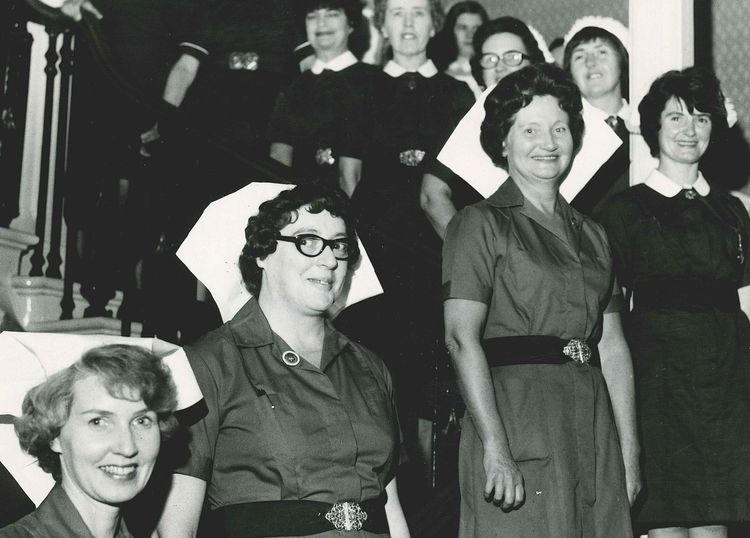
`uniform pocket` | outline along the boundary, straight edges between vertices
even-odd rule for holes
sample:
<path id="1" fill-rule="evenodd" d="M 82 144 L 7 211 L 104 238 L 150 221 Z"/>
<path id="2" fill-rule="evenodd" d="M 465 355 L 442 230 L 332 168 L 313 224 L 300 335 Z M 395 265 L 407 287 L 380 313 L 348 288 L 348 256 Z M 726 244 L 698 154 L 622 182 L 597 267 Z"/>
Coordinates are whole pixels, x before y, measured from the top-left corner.
<path id="1" fill-rule="evenodd" d="M 524 504 L 519 509 L 519 513 L 530 522 L 529 532 L 528 536 L 551 536 L 547 516 L 550 504 L 553 499 L 553 492 L 551 488 L 553 483 L 551 459 L 548 457 L 535 459 L 515 460 L 523 476 L 525 496 Z"/>
<path id="2" fill-rule="evenodd" d="M 548 457 L 550 453 L 547 427 L 543 407 L 544 397 L 541 384 L 532 377 L 519 377 L 513 376 L 511 370 L 517 367 L 501 367 L 495 375 L 495 388 L 499 411 L 508 436 L 511 453 L 516 461 L 527 461 L 540 460 Z M 529 369 L 528 365 L 517 368 Z"/>

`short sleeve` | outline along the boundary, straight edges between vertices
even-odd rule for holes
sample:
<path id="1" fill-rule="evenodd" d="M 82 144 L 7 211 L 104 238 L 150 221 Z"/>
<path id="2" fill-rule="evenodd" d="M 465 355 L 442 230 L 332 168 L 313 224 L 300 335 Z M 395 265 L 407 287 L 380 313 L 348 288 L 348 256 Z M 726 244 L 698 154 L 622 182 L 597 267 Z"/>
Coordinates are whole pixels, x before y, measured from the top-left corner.
<path id="1" fill-rule="evenodd" d="M 622 291 L 616 279 L 614 277 L 612 289 L 610 296 L 604 311 L 605 314 L 615 312 L 624 313 L 628 310 L 626 301 L 622 294 Z"/>
<path id="2" fill-rule="evenodd" d="M 498 256 L 497 234 L 492 225 L 491 215 L 487 213 L 493 209 L 484 206 L 485 211 L 475 205 L 465 208 L 454 216 L 447 227 L 445 240 L 443 246 L 443 260 L 442 295 L 444 300 L 452 298 L 471 300 L 489 304 L 492 294 L 496 261 Z"/>
<path id="3" fill-rule="evenodd" d="M 205 4 L 197 0 L 165 0 L 162 6 L 163 16 L 170 31 L 181 53 L 192 56 L 201 61 L 209 55 L 208 44 L 205 33 L 206 8 Z"/>
<path id="4" fill-rule="evenodd" d="M 616 198 L 615 201 L 611 202 L 604 207 L 599 220 L 606 233 L 606 237 L 612 257 L 615 274 L 619 283 L 627 288 L 631 288 L 632 284 L 628 269 L 629 263 L 628 247 L 630 242 L 627 236 L 627 224 L 623 216 L 621 198 Z"/>
<path id="5" fill-rule="evenodd" d="M 295 146 L 296 141 L 292 133 L 293 119 L 289 113 L 290 106 L 287 94 L 288 90 L 284 90 L 279 95 L 276 100 L 267 131 L 267 140 L 272 143 L 283 143 Z"/>
<path id="6" fill-rule="evenodd" d="M 612 252 L 611 243 L 604 227 L 600 224 L 594 224 L 594 228 L 599 239 L 598 243 L 600 244 L 598 255 L 601 257 L 612 260 L 609 273 L 609 282 L 610 280 L 609 292 L 604 299 L 602 303 L 603 313 L 622 312 L 627 310 L 626 300 L 623 296 L 614 267 L 614 262 Z"/>
<path id="7" fill-rule="evenodd" d="M 186 425 L 188 429 L 188 449 L 187 460 L 180 462 L 179 466 L 173 469 L 173 473 L 189 475 L 210 483 L 212 473 L 214 456 L 220 423 L 219 418 L 221 414 L 221 383 L 219 369 L 212 366 L 217 362 L 214 355 L 232 347 L 228 345 L 221 346 L 219 343 L 214 352 L 209 353 L 210 347 L 201 344 L 195 347 L 186 347 L 185 351 L 204 398 L 207 413 L 195 423 Z"/>

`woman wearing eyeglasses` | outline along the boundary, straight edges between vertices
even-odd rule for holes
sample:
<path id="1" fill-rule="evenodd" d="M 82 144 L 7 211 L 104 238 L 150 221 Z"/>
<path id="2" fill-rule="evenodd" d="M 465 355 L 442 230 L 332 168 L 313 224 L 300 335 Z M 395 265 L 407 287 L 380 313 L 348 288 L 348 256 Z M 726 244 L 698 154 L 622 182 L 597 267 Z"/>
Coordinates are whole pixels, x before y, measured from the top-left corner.
<path id="1" fill-rule="evenodd" d="M 160 537 L 195 536 L 205 496 L 211 508 L 217 537 L 295 536 L 338 537 L 341 530 L 356 536 L 409 536 L 397 493 L 395 475 L 399 437 L 390 374 L 376 355 L 339 333 L 327 321 L 326 312 L 340 294 L 348 272 L 360 258 L 347 198 L 342 191 L 312 185 L 297 186 L 262 204 L 258 213 L 247 221 L 245 245 L 238 261 L 244 283 L 253 296 L 231 321 L 185 349 L 207 404 L 207 414 L 191 427 L 188 462 L 175 471 L 172 488 L 159 530 Z"/>
<path id="2" fill-rule="evenodd" d="M 473 69 L 474 75 L 478 82 L 486 88 L 492 86 L 509 74 L 516 71 L 529 64 L 544 63 L 544 56 L 536 40 L 526 24 L 517 18 L 505 16 L 489 21 L 480 27 L 474 35 L 474 43 L 475 55 L 473 61 Z"/>

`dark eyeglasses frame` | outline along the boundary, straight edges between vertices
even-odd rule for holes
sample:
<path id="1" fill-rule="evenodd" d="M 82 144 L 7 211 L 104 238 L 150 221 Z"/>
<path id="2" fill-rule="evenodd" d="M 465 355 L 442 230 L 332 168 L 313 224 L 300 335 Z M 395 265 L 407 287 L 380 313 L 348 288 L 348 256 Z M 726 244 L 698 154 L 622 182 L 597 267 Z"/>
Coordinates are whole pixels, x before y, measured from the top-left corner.
<path id="1" fill-rule="evenodd" d="M 511 50 L 512 51 L 507 51 L 501 55 L 490 52 L 484 53 L 480 56 L 479 65 L 484 69 L 492 69 L 500 62 L 501 62 L 508 67 L 516 67 L 522 64 L 525 59 L 530 59 L 530 56 L 519 51 Z M 485 63 L 485 58 L 490 58 L 493 57 L 497 59 L 489 64 Z M 518 58 L 517 62 L 512 58 Z"/>
<path id="2" fill-rule="evenodd" d="M 325 239 L 315 234 L 301 234 L 297 236 L 286 236 L 278 234 L 276 238 L 280 241 L 294 243 L 299 253 L 307 257 L 312 258 L 319 256 L 324 251 L 326 247 L 330 247 L 335 258 L 340 261 L 345 261 L 349 259 L 349 244 L 348 240 L 344 238 L 332 239 Z M 302 242 L 307 239 L 312 239 L 319 240 L 321 246 L 319 251 L 313 254 L 304 252 Z M 337 253 L 336 246 L 343 244 L 346 246 L 346 254 L 344 257 L 340 257 Z"/>

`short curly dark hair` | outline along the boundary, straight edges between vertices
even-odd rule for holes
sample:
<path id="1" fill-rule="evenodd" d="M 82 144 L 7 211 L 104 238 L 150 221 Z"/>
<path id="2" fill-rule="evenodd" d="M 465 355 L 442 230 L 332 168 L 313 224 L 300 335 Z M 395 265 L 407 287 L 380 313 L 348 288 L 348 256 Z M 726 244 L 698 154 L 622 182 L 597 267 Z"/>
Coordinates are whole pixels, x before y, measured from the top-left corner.
<path id="1" fill-rule="evenodd" d="M 134 392 L 143 401 L 148 409 L 156 412 L 163 440 L 168 438 L 178 426 L 174 414 L 177 404 L 177 392 L 170 371 L 157 356 L 145 349 L 136 346 L 116 344 L 97 347 L 88 351 L 74 364 L 52 375 L 44 382 L 29 390 L 22 405 L 22 415 L 15 420 L 15 430 L 22 449 L 38 459 L 39 465 L 59 482 L 61 478 L 60 456 L 49 446 L 59 435 L 69 417 L 76 381 L 95 375 L 114 398 L 131 399 Z"/>
<path id="2" fill-rule="evenodd" d="M 725 101 L 718 79 L 710 72 L 694 67 L 690 67 L 680 71 L 676 70 L 668 71 L 656 79 L 652 84 L 648 92 L 641 101 L 638 108 L 640 115 L 641 123 L 640 127 L 642 135 L 648 146 L 652 156 L 658 157 L 660 152 L 658 137 L 661 126 L 661 115 L 667 102 L 674 97 L 682 100 L 691 113 L 696 109 L 711 115 L 712 125 L 710 142 L 723 137 L 728 128 Z"/>
<path id="3" fill-rule="evenodd" d="M 517 36 L 523 43 L 529 57 L 529 63 L 534 64 L 545 63 L 544 55 L 538 44 L 538 42 L 525 23 L 519 19 L 508 16 L 504 16 L 486 22 L 478 28 L 473 37 L 474 56 L 471 61 L 472 74 L 478 83 L 484 87 L 484 81 L 482 76 L 483 70 L 479 64 L 482 54 L 482 48 L 486 40 L 492 36 L 503 33 L 509 33 Z"/>
<path id="4" fill-rule="evenodd" d="M 568 116 L 570 130 L 574 145 L 574 154 L 580 147 L 584 131 L 581 96 L 580 92 L 568 74 L 561 69 L 551 64 L 532 64 L 504 77 L 488 95 L 485 102 L 485 118 L 481 127 L 480 141 L 483 148 L 496 165 L 507 170 L 508 164 L 507 158 L 503 154 L 503 145 L 519 111 L 530 104 L 534 97 L 548 95 L 557 98 L 560 107 Z"/>
<path id="5" fill-rule="evenodd" d="M 436 33 L 441 30 L 445 19 L 445 13 L 440 0 L 428 0 L 433 27 Z M 384 25 L 386 12 L 387 8 L 388 0 L 374 0 L 374 9 L 373 22 L 378 29 L 382 30 Z"/>
<path id="6" fill-rule="evenodd" d="M 563 58 L 563 67 L 565 71 L 570 72 L 571 57 L 574 49 L 583 43 L 588 43 L 598 39 L 606 42 L 615 49 L 619 59 L 620 77 L 620 89 L 622 97 L 628 100 L 629 94 L 629 55 L 627 50 L 623 43 L 612 33 L 602 28 L 594 26 L 588 26 L 583 28 L 574 35 L 566 45 Z"/>
<path id="7" fill-rule="evenodd" d="M 334 10 L 341 9 L 347 17 L 349 27 L 354 28 L 358 28 L 363 19 L 362 12 L 362 2 L 359 0 L 301 0 L 298 11 L 302 18 L 303 28 L 306 16 L 310 13 L 319 9 L 330 9 Z"/>
<path id="8" fill-rule="evenodd" d="M 277 247 L 277 236 L 282 228 L 296 220 L 298 210 L 304 207 L 311 213 L 315 214 L 325 211 L 344 220 L 349 248 L 348 270 L 355 268 L 360 256 L 354 222 L 348 197 L 340 189 L 317 182 L 312 182 L 282 192 L 276 197 L 261 204 L 258 214 L 249 218 L 245 231 L 246 242 L 239 257 L 239 266 L 244 284 L 250 293 L 257 296 L 261 288 L 262 270 L 256 263 L 256 259 L 263 259 L 274 252 Z"/>

